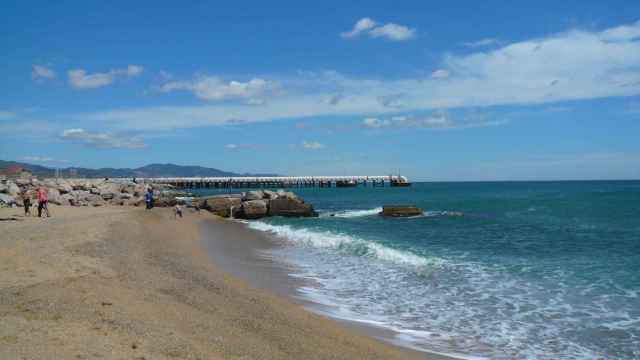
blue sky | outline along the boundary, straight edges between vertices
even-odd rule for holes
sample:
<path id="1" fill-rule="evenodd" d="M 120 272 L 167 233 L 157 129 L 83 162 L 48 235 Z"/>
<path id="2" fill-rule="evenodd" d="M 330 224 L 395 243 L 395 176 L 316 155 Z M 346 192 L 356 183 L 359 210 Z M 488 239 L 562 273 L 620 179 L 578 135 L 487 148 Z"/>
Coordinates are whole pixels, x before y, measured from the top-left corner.
<path id="1" fill-rule="evenodd" d="M 1 15 L 0 158 L 60 167 L 135 167 L 155 162 L 202 165 L 240 172 L 274 172 L 293 175 L 405 174 L 413 180 L 639 179 L 640 171 L 640 1 L 534 1 L 510 5 L 498 1 L 430 3 L 426 2 L 325 2 L 320 3 L 235 1 L 231 4 L 150 2 L 88 3 L 60 2 L 6 2 Z"/>

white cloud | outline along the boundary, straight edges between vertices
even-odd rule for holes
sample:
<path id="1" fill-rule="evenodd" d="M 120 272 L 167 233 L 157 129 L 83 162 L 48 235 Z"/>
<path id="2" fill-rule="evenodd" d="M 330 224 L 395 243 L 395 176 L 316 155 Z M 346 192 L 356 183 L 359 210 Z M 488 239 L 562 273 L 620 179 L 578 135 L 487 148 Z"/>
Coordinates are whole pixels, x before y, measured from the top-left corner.
<path id="1" fill-rule="evenodd" d="M 49 157 L 35 156 L 25 156 L 21 158 L 23 161 L 38 162 L 49 163 L 53 162 L 62 163 L 69 163 L 69 160 L 60 160 Z"/>
<path id="2" fill-rule="evenodd" d="M 345 39 L 358 37 L 362 34 L 367 34 L 373 38 L 385 38 L 394 41 L 402 41 L 412 39 L 415 35 L 416 30 L 406 26 L 392 23 L 388 23 L 380 26 L 373 20 L 367 17 L 365 17 L 357 21 L 352 30 L 350 31 L 341 33 L 340 36 Z"/>
<path id="3" fill-rule="evenodd" d="M 111 84 L 119 77 L 129 78 L 139 76 L 144 70 L 143 66 L 133 65 L 128 65 L 128 67 L 123 69 L 113 69 L 105 73 L 97 73 L 89 74 L 85 69 L 73 69 L 68 71 L 68 75 L 69 81 L 74 88 L 79 89 L 88 89 L 106 86 Z"/>
<path id="4" fill-rule="evenodd" d="M 442 69 L 437 69 L 431 73 L 431 78 L 436 79 L 443 79 L 448 78 L 450 74 L 449 71 Z"/>
<path id="5" fill-rule="evenodd" d="M 465 46 L 473 48 L 480 47 L 484 47 L 496 45 L 500 44 L 502 42 L 498 39 L 492 38 L 486 38 L 477 41 L 471 42 L 465 42 L 461 44 Z"/>
<path id="6" fill-rule="evenodd" d="M 415 36 L 415 30 L 405 26 L 391 23 L 387 23 L 389 24 L 372 29 L 369 33 L 371 37 L 376 38 L 381 37 L 386 38 L 393 41 L 403 41 L 411 39 Z"/>
<path id="7" fill-rule="evenodd" d="M 44 79 L 48 80 L 52 80 L 56 78 L 56 72 L 53 70 L 41 65 L 34 64 L 32 67 L 32 71 L 31 76 L 33 80 L 40 80 Z"/>
<path id="8" fill-rule="evenodd" d="M 87 74 L 86 70 L 80 69 L 76 69 L 68 71 L 69 80 L 72 86 L 77 89 L 82 89 L 95 88 L 105 86 L 111 84 L 114 80 L 114 74 L 110 73 L 103 73 Z"/>
<path id="9" fill-rule="evenodd" d="M 231 144 L 226 144 L 224 147 L 228 150 L 235 150 L 254 149 L 252 150 L 260 149 L 264 147 L 265 146 L 260 144 L 246 143 L 239 144 L 233 143 L 229 143 Z"/>
<path id="10" fill-rule="evenodd" d="M 188 81 L 175 81 L 166 83 L 160 87 L 160 91 L 165 92 L 170 92 L 178 90 L 184 90 L 192 92 L 199 99 L 211 101 L 220 101 L 238 99 L 243 99 L 247 104 L 254 105 L 260 105 L 264 104 L 266 98 L 278 95 L 280 92 L 280 86 L 275 82 L 266 80 L 259 78 L 254 78 L 246 82 L 234 81 L 226 82 L 219 78 L 214 76 L 200 76 L 195 79 Z"/>
<path id="11" fill-rule="evenodd" d="M 376 22 L 367 17 L 366 17 L 357 21 L 352 30 L 348 32 L 344 32 L 339 35 L 344 38 L 352 38 L 357 36 L 366 31 L 371 29 L 376 26 Z"/>
<path id="12" fill-rule="evenodd" d="M 458 129 L 482 127 L 501 125 L 506 123 L 506 120 L 488 120 L 484 117 L 465 117 L 461 119 L 452 119 L 447 113 L 439 112 L 430 115 L 422 116 L 407 115 L 399 116 L 394 116 L 382 119 L 375 117 L 369 117 L 364 119 L 362 123 L 364 127 L 376 129 L 389 128 L 416 128 L 439 129 Z"/>
<path id="13" fill-rule="evenodd" d="M 143 73 L 144 69 L 142 66 L 136 65 L 128 65 L 127 69 L 126 70 L 126 74 L 128 77 L 132 77 L 140 75 Z"/>
<path id="14" fill-rule="evenodd" d="M 640 42 L 635 35 L 640 29 L 640 21 L 633 24 L 603 30 L 599 32 L 571 31 L 547 37 L 514 43 L 490 50 L 461 55 L 449 54 L 442 59 L 440 70 L 448 72 L 449 76 L 443 81 L 429 73 L 421 77 L 389 80 L 349 77 L 333 71 L 315 73 L 299 72 L 295 76 L 279 78 L 276 83 L 288 91 L 264 90 L 274 88 L 265 85 L 249 86 L 247 82 L 233 86 L 216 78 L 212 80 L 167 83 L 165 91 L 187 90 L 202 98 L 244 100 L 239 103 L 224 103 L 196 106 L 166 106 L 128 109 L 75 115 L 78 121 L 87 119 L 123 129 L 145 130 L 152 129 L 162 130 L 193 127 L 327 116 L 347 116 L 378 117 L 397 113 L 399 108 L 406 113 L 419 113 L 430 110 L 464 107 L 484 107 L 498 105 L 547 104 L 563 101 L 640 95 Z M 248 106 L 247 101 L 252 98 L 269 100 L 261 106 Z M 337 102 L 331 100 L 336 93 L 344 96 Z"/>
<path id="15" fill-rule="evenodd" d="M 137 149 L 146 147 L 146 146 L 140 137 L 120 136 L 109 133 L 105 133 L 89 132 L 80 128 L 75 128 L 71 129 L 67 129 L 62 132 L 61 137 L 66 140 L 76 141 L 83 144 L 99 148 L 114 148 Z"/>
<path id="16" fill-rule="evenodd" d="M 322 144 L 318 142 L 309 142 L 305 141 L 301 144 L 304 149 L 315 150 L 323 149 L 325 146 Z"/>

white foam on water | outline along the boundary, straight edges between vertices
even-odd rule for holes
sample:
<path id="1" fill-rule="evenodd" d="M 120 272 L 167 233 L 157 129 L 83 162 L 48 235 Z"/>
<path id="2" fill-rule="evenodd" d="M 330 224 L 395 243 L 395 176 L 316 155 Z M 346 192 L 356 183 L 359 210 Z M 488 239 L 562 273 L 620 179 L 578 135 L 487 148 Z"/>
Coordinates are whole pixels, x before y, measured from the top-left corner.
<path id="1" fill-rule="evenodd" d="M 326 217 L 349 218 L 353 218 L 369 216 L 378 215 L 382 211 L 382 207 L 378 207 L 373 209 L 357 210 L 344 210 L 336 212 L 328 212 L 320 214 L 322 217 Z"/>
<path id="2" fill-rule="evenodd" d="M 615 310 L 619 303 L 628 304 L 628 299 L 635 299 L 638 293 L 631 291 L 620 291 L 620 295 L 599 297 L 594 304 L 571 303 L 576 290 L 562 281 L 567 274 L 553 273 L 546 282 L 530 283 L 515 277 L 498 265 L 484 265 L 460 259 L 421 256 L 406 250 L 395 249 L 377 242 L 342 233 L 282 225 L 275 225 L 259 221 L 247 223 L 250 228 L 270 233 L 296 246 L 281 248 L 274 250 L 300 267 L 300 273 L 293 276 L 311 279 L 315 285 L 299 289 L 302 296 L 323 307 L 314 310 L 329 316 L 392 330 L 397 334 L 395 341 L 408 347 L 470 359 L 527 359 L 558 358 L 576 360 L 610 358 L 601 352 L 599 347 L 575 335 L 567 334 L 567 329 L 596 333 L 602 329 L 633 332 L 639 321 L 622 309 Z M 598 341 L 598 335 L 594 335 L 593 340 Z"/>
<path id="3" fill-rule="evenodd" d="M 357 238 L 346 234 L 336 233 L 328 231 L 316 231 L 304 228 L 300 229 L 295 229 L 288 225 L 273 225 L 258 221 L 249 223 L 250 228 L 271 233 L 283 239 L 294 242 L 321 248 L 329 248 L 342 250 L 346 250 L 357 255 L 363 256 L 374 257 L 381 260 L 420 267 L 434 264 L 439 262 L 439 259 L 428 259 L 414 254 L 407 251 L 393 249 L 377 243 Z"/>

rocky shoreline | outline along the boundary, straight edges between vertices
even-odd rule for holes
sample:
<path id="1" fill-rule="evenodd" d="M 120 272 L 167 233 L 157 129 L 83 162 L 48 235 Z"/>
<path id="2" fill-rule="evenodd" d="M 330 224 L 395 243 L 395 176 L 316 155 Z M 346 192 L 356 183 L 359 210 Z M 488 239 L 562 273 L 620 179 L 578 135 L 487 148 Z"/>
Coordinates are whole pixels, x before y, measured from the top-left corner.
<path id="1" fill-rule="evenodd" d="M 0 184 L 0 202 L 7 206 L 23 206 L 22 193 L 24 189 L 29 191 L 33 204 L 36 198 L 36 191 L 41 185 L 47 189 L 49 202 L 56 205 L 67 206 L 101 206 L 105 205 L 136 206 L 144 205 L 144 194 L 150 186 L 143 183 L 138 183 L 131 181 L 100 179 L 45 179 L 41 180 L 29 179 L 18 179 L 16 180 L 9 180 L 4 183 Z M 155 206 L 163 207 L 176 205 L 176 197 L 187 195 L 186 193 L 174 191 L 170 186 L 154 185 L 153 190 Z"/>
<path id="2" fill-rule="evenodd" d="M 263 190 L 258 190 L 237 194 L 229 194 L 212 196 L 198 199 L 198 206 L 211 212 L 219 216 L 227 218 L 252 219 L 257 219 L 270 216 L 301 217 L 313 217 L 318 216 L 312 205 L 306 203 L 294 193 L 281 190 L 277 191 Z"/>
<path id="3" fill-rule="evenodd" d="M 318 216 L 312 206 L 292 192 L 263 190 L 252 191 L 236 194 L 219 195 L 200 198 L 192 198 L 191 194 L 181 191 L 176 191 L 171 185 L 155 184 L 149 184 L 119 179 L 114 180 L 104 179 L 15 179 L 0 183 L 0 206 L 23 206 L 22 192 L 26 189 L 32 199 L 32 204 L 36 202 L 36 190 L 41 186 L 46 187 L 50 203 L 62 206 L 90 206 L 95 207 L 107 205 L 122 206 L 144 206 L 145 202 L 144 196 L 148 189 L 152 189 L 154 197 L 154 207 L 169 207 L 184 203 L 185 205 L 207 210 L 219 216 L 227 218 L 252 219 L 257 219 L 269 216 L 306 217 Z"/>

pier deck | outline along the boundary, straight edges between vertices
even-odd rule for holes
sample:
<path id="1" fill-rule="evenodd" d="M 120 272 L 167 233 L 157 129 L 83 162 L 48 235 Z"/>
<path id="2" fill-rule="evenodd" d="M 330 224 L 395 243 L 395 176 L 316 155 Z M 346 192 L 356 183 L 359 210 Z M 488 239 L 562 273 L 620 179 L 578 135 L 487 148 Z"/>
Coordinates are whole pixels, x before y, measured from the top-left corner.
<path id="1" fill-rule="evenodd" d="M 411 186 L 407 178 L 403 176 L 390 175 L 388 176 L 293 176 L 271 177 L 175 177 L 153 178 L 138 178 L 137 180 L 145 183 L 156 184 L 168 184 L 176 187 L 185 189 L 204 188 L 265 188 L 314 187 L 346 187 L 367 186 L 380 187 L 389 186 L 393 187 L 400 186 Z"/>

